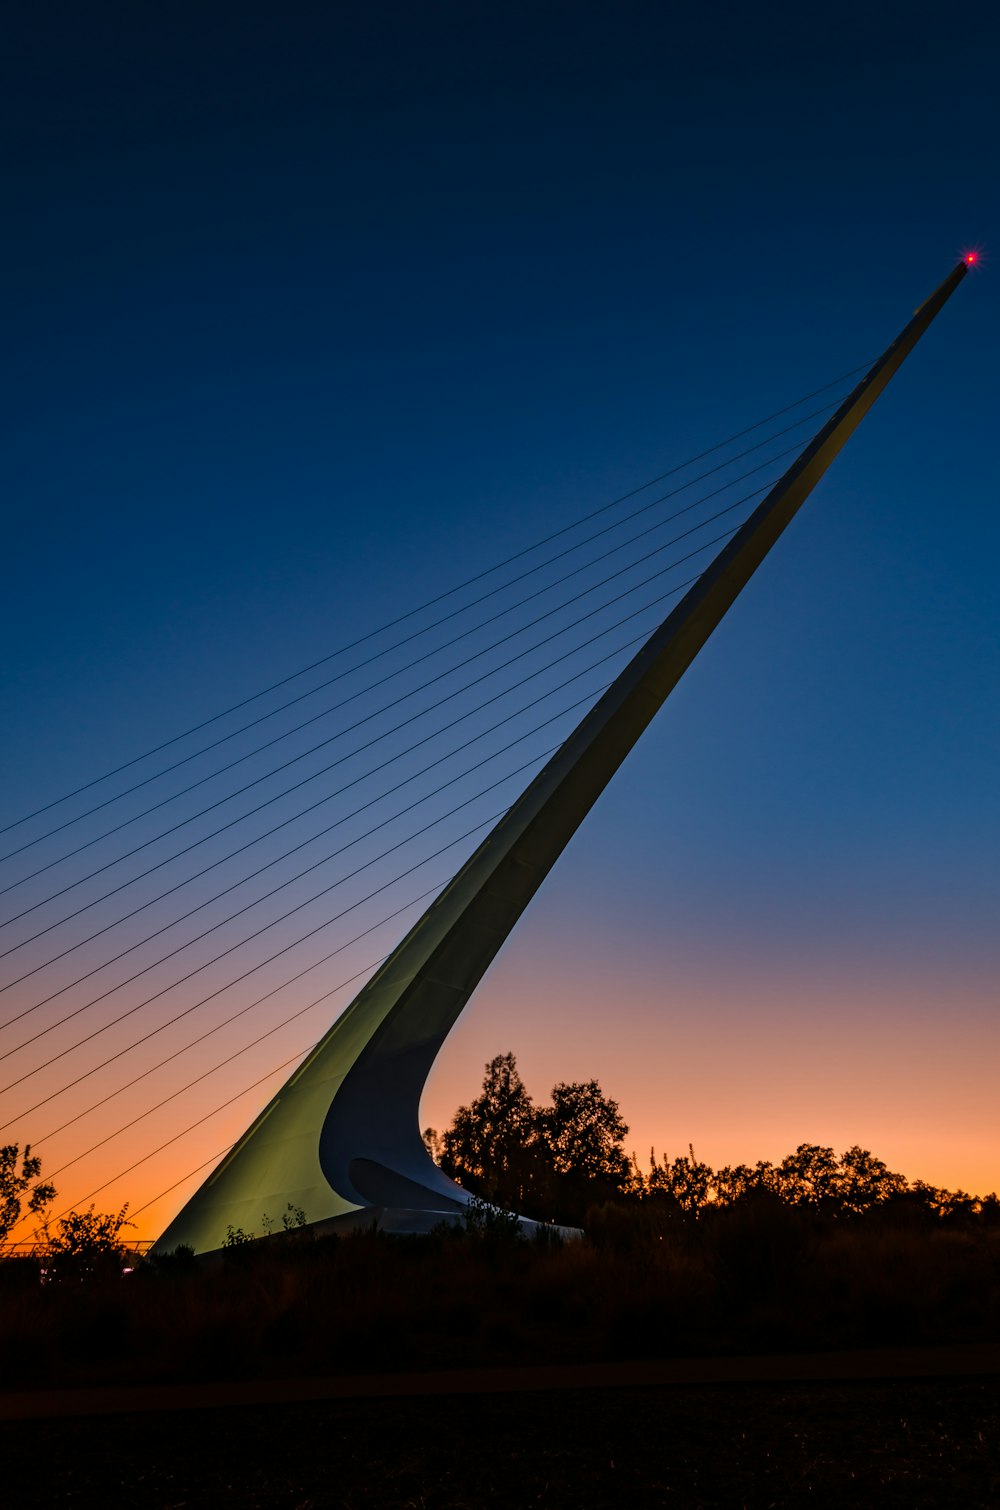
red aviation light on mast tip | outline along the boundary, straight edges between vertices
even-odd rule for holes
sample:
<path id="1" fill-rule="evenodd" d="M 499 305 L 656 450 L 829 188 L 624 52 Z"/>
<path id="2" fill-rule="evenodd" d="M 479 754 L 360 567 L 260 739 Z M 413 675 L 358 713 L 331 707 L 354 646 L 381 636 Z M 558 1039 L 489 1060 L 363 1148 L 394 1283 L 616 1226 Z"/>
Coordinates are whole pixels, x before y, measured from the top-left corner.
<path id="1" fill-rule="evenodd" d="M 975 245 L 962 252 L 960 262 L 968 269 L 978 269 L 982 267 L 984 260 L 983 249 L 981 245 Z"/>
<path id="2" fill-rule="evenodd" d="M 977 253 L 974 251 L 970 251 L 965 254 L 963 259 L 968 267 L 974 266 L 978 259 Z"/>

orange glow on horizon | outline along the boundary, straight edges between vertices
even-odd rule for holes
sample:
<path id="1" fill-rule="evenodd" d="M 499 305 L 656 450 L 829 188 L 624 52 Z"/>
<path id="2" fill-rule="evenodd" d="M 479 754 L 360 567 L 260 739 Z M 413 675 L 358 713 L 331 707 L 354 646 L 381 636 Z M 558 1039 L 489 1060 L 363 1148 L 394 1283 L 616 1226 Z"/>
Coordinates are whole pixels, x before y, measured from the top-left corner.
<path id="1" fill-rule="evenodd" d="M 555 1082 L 597 1078 L 631 1127 L 625 1147 L 648 1170 L 650 1147 L 673 1158 L 690 1144 L 713 1167 L 765 1159 L 777 1162 L 803 1141 L 844 1150 L 857 1142 L 909 1179 L 985 1195 L 1000 1186 L 1000 1108 L 988 1073 L 1000 1041 L 994 1010 L 992 954 L 968 965 L 961 986 L 946 969 L 888 960 L 862 949 L 805 944 L 778 957 L 737 938 L 726 955 L 712 956 L 703 939 L 671 936 L 649 945 L 641 931 L 610 923 L 583 935 L 574 908 L 543 908 L 525 923 L 521 946 L 497 958 L 434 1065 L 421 1108 L 421 1126 L 447 1127 L 458 1106 L 478 1094 L 487 1060 L 511 1049 L 535 1103 L 545 1103 Z M 116 1210 L 129 1201 L 139 1239 L 156 1237 L 289 1075 L 288 1055 L 301 1053 L 346 1003 L 348 992 L 227 1064 L 223 1043 L 211 1060 L 192 1063 L 182 1077 L 171 1064 L 115 1099 L 113 1109 L 83 1116 L 105 1087 L 88 1080 L 59 1105 L 13 1119 L 9 1139 L 34 1143 L 60 1194 L 52 1216 L 74 1207 Z M 155 1041 L 136 1055 L 135 1073 L 154 1067 L 164 1052 Z M 181 1077 L 191 1084 L 183 1100 L 161 1102 Z M 287 1007 L 307 1006 L 314 993 L 301 990 Z M 13 1237 L 30 1238 L 33 1223 L 25 1221 Z"/>

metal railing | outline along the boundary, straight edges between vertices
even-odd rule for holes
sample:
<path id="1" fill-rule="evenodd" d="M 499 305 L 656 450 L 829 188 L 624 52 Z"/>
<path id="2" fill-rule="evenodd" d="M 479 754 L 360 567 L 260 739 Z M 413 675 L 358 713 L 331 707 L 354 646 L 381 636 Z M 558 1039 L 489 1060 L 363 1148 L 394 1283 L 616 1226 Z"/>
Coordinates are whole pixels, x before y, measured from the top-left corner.
<path id="1" fill-rule="evenodd" d="M 10 1243 L 0 1246 L 0 1262 L 7 1259 L 23 1257 L 41 1257 L 46 1254 L 47 1244 L 43 1239 Z M 154 1239 L 130 1240 L 122 1244 L 124 1253 L 131 1256 L 142 1256 L 149 1252 L 154 1244 Z"/>

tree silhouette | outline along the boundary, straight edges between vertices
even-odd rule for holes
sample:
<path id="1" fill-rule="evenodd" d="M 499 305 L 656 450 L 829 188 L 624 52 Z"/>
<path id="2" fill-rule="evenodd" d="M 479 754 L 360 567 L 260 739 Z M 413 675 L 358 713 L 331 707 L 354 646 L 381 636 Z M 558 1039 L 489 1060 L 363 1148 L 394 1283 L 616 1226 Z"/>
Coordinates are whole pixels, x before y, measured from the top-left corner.
<path id="1" fill-rule="evenodd" d="M 659 1162 L 653 1150 L 648 1178 L 625 1153 L 624 1142 L 628 1129 L 617 1102 L 605 1095 L 596 1079 L 555 1085 L 549 1105 L 536 1108 L 519 1074 L 513 1053 L 505 1053 L 488 1062 L 481 1094 L 459 1110 L 443 1135 L 430 1128 L 423 1135 L 429 1152 L 449 1175 L 488 1201 L 527 1216 L 577 1225 L 585 1222 L 588 1210 L 602 1203 L 661 1203 L 658 1216 L 652 1204 L 645 1209 L 650 1221 L 696 1218 L 703 1212 L 752 1203 L 761 1209 L 794 1208 L 805 1222 L 854 1219 L 883 1210 L 884 1219 L 931 1221 L 960 1227 L 973 1222 L 1000 1227 L 1000 1199 L 938 1189 L 916 1179 L 911 1183 L 866 1149 L 854 1144 L 838 1157 L 832 1147 L 802 1142 L 777 1165 L 765 1160 L 715 1169 L 689 1153 Z"/>
<path id="2" fill-rule="evenodd" d="M 726 1166 L 714 1174 L 713 1179 L 716 1200 L 719 1204 L 728 1205 L 759 1192 L 777 1192 L 777 1175 L 773 1165 L 768 1161 L 760 1161 L 754 1166 L 740 1164 L 736 1166 Z"/>
<path id="3" fill-rule="evenodd" d="M 46 1275 L 50 1282 L 62 1280 L 80 1281 L 121 1276 L 129 1252 L 121 1235 L 124 1228 L 135 1225 L 127 1220 L 127 1203 L 118 1213 L 95 1213 L 93 1206 L 82 1212 L 75 1211 L 60 1219 L 54 1236 L 48 1233 L 44 1256 Z"/>
<path id="4" fill-rule="evenodd" d="M 708 1204 L 716 1177 L 710 1166 L 696 1159 L 693 1146 L 689 1145 L 688 1156 L 680 1156 L 670 1163 L 664 1155 L 663 1165 L 657 1162 L 655 1150 L 651 1150 L 651 1168 L 647 1183 L 647 1190 L 650 1196 L 666 1196 L 674 1200 L 683 1210 L 696 1213 Z"/>
<path id="5" fill-rule="evenodd" d="M 841 1155 L 839 1177 L 839 1197 L 841 1205 L 846 1211 L 857 1214 L 904 1194 L 909 1184 L 904 1176 L 890 1171 L 885 1163 L 866 1150 L 854 1145 Z"/>
<path id="6" fill-rule="evenodd" d="M 538 1182 L 538 1147 L 535 1107 L 520 1076 L 512 1052 L 496 1056 L 486 1066 L 482 1092 L 469 1105 L 459 1107 L 451 1125 L 438 1141 L 440 1167 L 467 1187 L 503 1205 L 522 1204 Z"/>
<path id="7" fill-rule="evenodd" d="M 40 1216 L 55 1197 L 56 1191 L 52 1183 L 41 1181 L 41 1158 L 31 1154 L 31 1146 L 26 1144 L 22 1155 L 18 1143 L 0 1147 L 0 1250 L 4 1246 L 10 1233 L 20 1220 L 23 1213 Z"/>
<path id="8" fill-rule="evenodd" d="M 620 1190 L 625 1190 L 629 1175 L 629 1161 L 622 1148 L 629 1128 L 621 1116 L 617 1102 L 605 1096 L 597 1080 L 587 1082 L 559 1083 L 552 1090 L 552 1106 L 539 1112 L 537 1120 L 538 1131 L 556 1172 L 561 1175 L 599 1181 Z"/>
<path id="9" fill-rule="evenodd" d="M 513 1053 L 498 1055 L 487 1064 L 482 1092 L 468 1105 L 459 1107 L 450 1127 L 441 1135 L 428 1128 L 424 1141 L 445 1172 L 476 1193 L 522 1214 L 545 1220 L 579 1221 L 590 1203 L 627 1193 L 633 1170 L 622 1146 L 628 1130 L 616 1102 L 605 1096 L 597 1080 L 556 1085 L 549 1107 L 536 1108 L 519 1074 Z"/>
<path id="10" fill-rule="evenodd" d="M 775 1172 L 777 1193 L 789 1204 L 813 1207 L 817 1209 L 834 1209 L 839 1205 L 840 1181 L 838 1162 L 832 1148 L 808 1144 L 800 1144 L 795 1151 L 784 1159 Z"/>

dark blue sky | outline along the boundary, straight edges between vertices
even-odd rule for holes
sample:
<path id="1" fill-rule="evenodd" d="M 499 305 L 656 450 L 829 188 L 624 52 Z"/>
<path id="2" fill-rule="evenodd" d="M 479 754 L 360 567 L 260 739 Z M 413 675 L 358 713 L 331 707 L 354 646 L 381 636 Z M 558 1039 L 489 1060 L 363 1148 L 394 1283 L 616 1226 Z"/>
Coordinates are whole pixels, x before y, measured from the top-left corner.
<path id="1" fill-rule="evenodd" d="M 815 7 L 630 3 L 29 6 L 8 22 L 2 67 L 5 344 L 2 399 L 5 542 L 3 709 L 5 803 L 12 817 L 322 654 L 878 352 L 967 247 L 985 254 L 678 692 L 525 922 L 524 959 L 563 947 L 584 920 L 614 975 L 641 958 L 658 983 L 639 1008 L 612 1087 L 645 1136 L 656 1120 L 652 1088 L 629 1102 L 637 1044 L 663 1019 L 667 958 L 718 962 L 726 980 L 796 963 L 795 990 L 808 1014 L 808 981 L 850 960 L 889 970 L 878 1011 L 905 1037 L 910 982 L 933 978 L 971 1053 L 995 1059 L 996 894 L 1000 871 L 996 412 L 998 192 L 997 19 L 987 7 L 961 13 L 921 2 Z M 512 1046 L 538 1075 L 601 1073 L 609 1048 L 598 1027 L 566 1065 L 528 1043 L 531 1015 L 500 1030 L 473 1007 L 456 1040 L 464 1068 Z M 685 1143 L 698 1129 L 671 1123 L 664 1089 L 662 1138 Z M 980 1128 L 947 1167 L 971 1169 Z"/>

